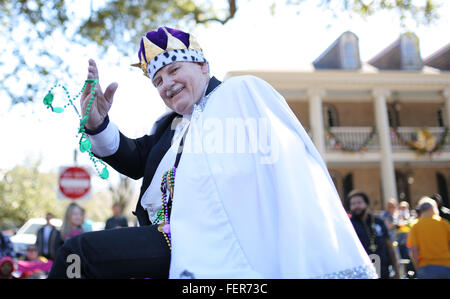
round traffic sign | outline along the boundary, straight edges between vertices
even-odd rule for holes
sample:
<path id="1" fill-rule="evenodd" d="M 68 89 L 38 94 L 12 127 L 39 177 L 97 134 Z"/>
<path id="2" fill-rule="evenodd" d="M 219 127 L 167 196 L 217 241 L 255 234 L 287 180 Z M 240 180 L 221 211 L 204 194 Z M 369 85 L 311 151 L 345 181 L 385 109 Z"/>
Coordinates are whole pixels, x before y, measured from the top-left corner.
<path id="1" fill-rule="evenodd" d="M 83 196 L 87 195 L 90 190 L 91 186 L 90 179 L 90 175 L 88 171 L 83 168 L 79 167 L 69 167 L 62 170 L 59 177 L 59 190 L 63 196 L 73 200 L 82 198 Z"/>

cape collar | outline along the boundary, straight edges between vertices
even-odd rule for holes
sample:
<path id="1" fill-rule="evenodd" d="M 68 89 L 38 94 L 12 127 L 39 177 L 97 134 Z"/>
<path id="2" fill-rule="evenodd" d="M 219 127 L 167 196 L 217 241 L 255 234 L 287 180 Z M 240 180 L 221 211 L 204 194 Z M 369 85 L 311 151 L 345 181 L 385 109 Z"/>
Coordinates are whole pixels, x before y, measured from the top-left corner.
<path id="1" fill-rule="evenodd" d="M 205 94 L 205 96 L 208 96 L 210 92 L 211 92 L 218 86 L 222 83 L 221 81 L 217 79 L 213 76 L 209 81 Z"/>

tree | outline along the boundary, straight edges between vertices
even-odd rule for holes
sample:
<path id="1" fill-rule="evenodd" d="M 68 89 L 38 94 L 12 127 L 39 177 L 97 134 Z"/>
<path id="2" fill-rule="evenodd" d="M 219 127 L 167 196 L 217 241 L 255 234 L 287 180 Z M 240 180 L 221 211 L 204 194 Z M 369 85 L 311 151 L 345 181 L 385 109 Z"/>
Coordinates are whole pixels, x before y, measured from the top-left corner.
<path id="1" fill-rule="evenodd" d="M 119 175 L 119 181 L 117 185 L 114 185 L 110 184 L 109 189 L 110 192 L 112 197 L 113 204 L 119 204 L 121 211 L 125 211 L 125 209 L 128 205 L 129 203 L 135 199 L 134 194 L 134 188 L 131 179 L 123 175 Z"/>
<path id="2" fill-rule="evenodd" d="M 369 1 L 365 0 L 322 0 L 318 6 L 336 13 L 353 13 L 364 18 L 371 16 L 380 11 L 392 11 L 398 14 L 401 26 L 406 26 L 404 22 L 408 19 L 414 20 L 419 24 L 429 25 L 439 18 L 438 10 L 440 5 L 438 4 L 436 0 L 421 0 L 417 1 L 411 0 L 373 0 Z M 305 0 L 287 0 L 287 4 L 299 7 Z"/>
<path id="3" fill-rule="evenodd" d="M 0 77 L 0 97 L 4 92 L 13 104 L 33 101 L 42 83 L 42 75 L 55 82 L 56 78 L 64 80 L 70 79 L 69 69 L 61 50 L 56 50 L 66 41 L 66 49 L 74 45 L 98 45 L 103 55 L 113 45 L 125 55 L 132 55 L 128 45 L 136 44 L 142 33 L 161 24 L 172 26 L 181 25 L 188 29 L 197 24 L 207 24 L 213 22 L 225 24 L 235 16 L 238 9 L 238 0 L 207 1 L 203 0 L 104 0 L 100 5 L 98 0 L 56 0 L 52 1 L 34 0 L 0 0 L 0 43 L 9 46 L 0 48 L 0 56 L 14 56 L 14 61 L 0 62 L 0 73 L 6 74 Z M 327 10 L 353 13 L 365 17 L 385 10 L 398 12 L 400 21 L 404 24 L 404 20 L 411 18 L 421 24 L 430 25 L 438 16 L 437 0 L 322 0 L 318 6 Z M 293 6 L 300 12 L 301 6 L 307 0 L 285 0 L 284 4 Z M 275 9 L 275 0 L 270 8 Z M 259 5 L 258 1 L 253 1 L 255 5 Z"/>
<path id="4" fill-rule="evenodd" d="M 220 22 L 224 23 L 233 17 L 236 11 L 236 0 L 228 0 L 229 8 L 223 17 L 224 11 L 220 9 L 215 9 L 213 5 L 206 1 L 199 6 L 194 0 L 136 0 L 132 1 L 122 0 L 106 0 L 101 5 L 97 5 L 98 1 L 74 0 L 57 0 L 53 1 L 35 0 L 0 0 L 0 43 L 8 46 L 0 48 L 0 55 L 14 57 L 13 61 L 0 62 L 0 73 L 5 75 L 0 77 L 0 97 L 4 92 L 11 101 L 11 105 L 34 101 L 42 83 L 42 77 L 48 78 L 50 82 L 63 81 L 67 82 L 71 78 L 68 65 L 61 48 L 65 47 L 67 53 L 71 45 L 98 45 L 103 55 L 112 44 L 125 55 L 131 55 L 129 47 L 130 43 L 136 44 L 141 34 L 148 28 L 157 27 L 160 23 L 174 26 L 183 21 L 187 27 L 195 23 Z M 22 79 L 27 77 L 27 82 Z"/>
<path id="5" fill-rule="evenodd" d="M 45 217 L 45 212 L 51 212 L 56 215 L 63 215 L 64 205 L 56 202 L 56 174 L 45 174 L 38 172 L 39 162 L 35 162 L 30 165 L 21 166 L 17 166 L 8 171 L 2 171 L 0 177 L 0 215 L 1 225 L 20 226 L 30 218 L 37 217 Z"/>
<path id="6" fill-rule="evenodd" d="M 40 161 L 36 162 L 28 162 L 24 165 L 19 165 L 10 170 L 0 170 L 0 228 L 5 229 L 13 227 L 21 227 L 29 218 L 40 218 L 45 217 L 46 212 L 50 212 L 58 218 L 63 219 L 67 207 L 72 201 L 57 199 L 57 175 L 54 173 L 43 173 L 39 171 Z M 78 202 L 86 211 L 86 218 L 96 221 L 105 221 L 111 214 L 111 204 L 116 202 L 120 204 L 123 209 L 127 206 L 129 202 L 135 200 L 134 193 L 133 184 L 129 178 L 121 176 L 118 184 L 110 185 L 109 190 L 98 191 L 92 194 L 92 199 Z"/>

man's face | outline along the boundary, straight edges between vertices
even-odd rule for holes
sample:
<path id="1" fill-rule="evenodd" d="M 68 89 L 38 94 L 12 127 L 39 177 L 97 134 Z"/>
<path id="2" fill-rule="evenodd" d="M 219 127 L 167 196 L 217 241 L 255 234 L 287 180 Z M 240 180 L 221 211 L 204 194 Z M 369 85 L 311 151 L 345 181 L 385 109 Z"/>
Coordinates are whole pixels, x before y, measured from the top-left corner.
<path id="1" fill-rule="evenodd" d="M 356 195 L 358 196 L 353 196 L 350 200 L 349 204 L 350 204 L 349 208 L 352 215 L 358 217 L 362 217 L 368 207 L 362 196 Z"/>
<path id="2" fill-rule="evenodd" d="M 121 210 L 120 206 L 116 205 L 114 205 L 113 208 L 113 214 L 116 216 L 120 215 L 121 211 Z"/>
<path id="3" fill-rule="evenodd" d="M 48 223 L 52 218 L 54 218 L 52 214 L 51 213 L 47 213 L 46 215 L 46 219 Z"/>
<path id="4" fill-rule="evenodd" d="M 178 62 L 174 62 L 160 69 L 156 74 L 153 80 L 153 83 L 156 87 L 161 97 L 167 106 L 179 114 L 184 114 L 189 113 L 195 103 L 197 103 L 200 98 L 203 94 L 208 76 L 208 67 L 207 63 Z"/>

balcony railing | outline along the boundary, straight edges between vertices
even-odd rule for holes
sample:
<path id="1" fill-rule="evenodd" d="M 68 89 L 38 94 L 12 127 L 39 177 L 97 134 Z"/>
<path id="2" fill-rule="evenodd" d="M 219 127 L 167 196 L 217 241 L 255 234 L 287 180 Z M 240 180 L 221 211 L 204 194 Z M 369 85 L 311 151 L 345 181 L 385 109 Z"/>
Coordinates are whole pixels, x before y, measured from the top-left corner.
<path id="1" fill-rule="evenodd" d="M 373 133 L 373 127 L 332 127 L 327 130 L 326 145 L 328 151 L 337 151 L 341 150 L 349 152 L 354 151 L 354 152 L 367 150 L 368 151 L 374 151 L 379 150 L 380 146 L 379 147 L 378 135 Z M 392 150 L 397 151 L 409 150 L 411 148 L 404 142 L 411 140 L 421 127 L 398 127 L 396 131 L 397 134 L 392 133 L 391 138 Z M 444 127 L 428 127 L 426 131 L 430 132 L 436 142 L 440 141 L 446 131 Z M 450 150 L 450 145 L 449 138 L 445 142 L 440 150 Z M 401 138 L 398 137 L 399 134 Z"/>
<path id="2" fill-rule="evenodd" d="M 391 142 L 393 150 L 402 150 L 409 149 L 409 146 L 404 143 L 404 141 L 408 141 L 412 140 L 417 133 L 422 128 L 418 127 L 397 127 L 397 134 L 391 134 Z M 444 136 L 445 132 L 445 128 L 441 127 L 428 127 L 426 131 L 430 132 L 436 142 L 439 142 Z M 448 140 L 442 146 L 442 150 L 450 150 L 450 144 Z"/>
<path id="3" fill-rule="evenodd" d="M 326 143 L 327 150 L 340 150 L 349 151 L 372 150 L 378 150 L 379 148 L 378 137 L 374 132 L 372 127 L 332 127 L 327 130 Z"/>

